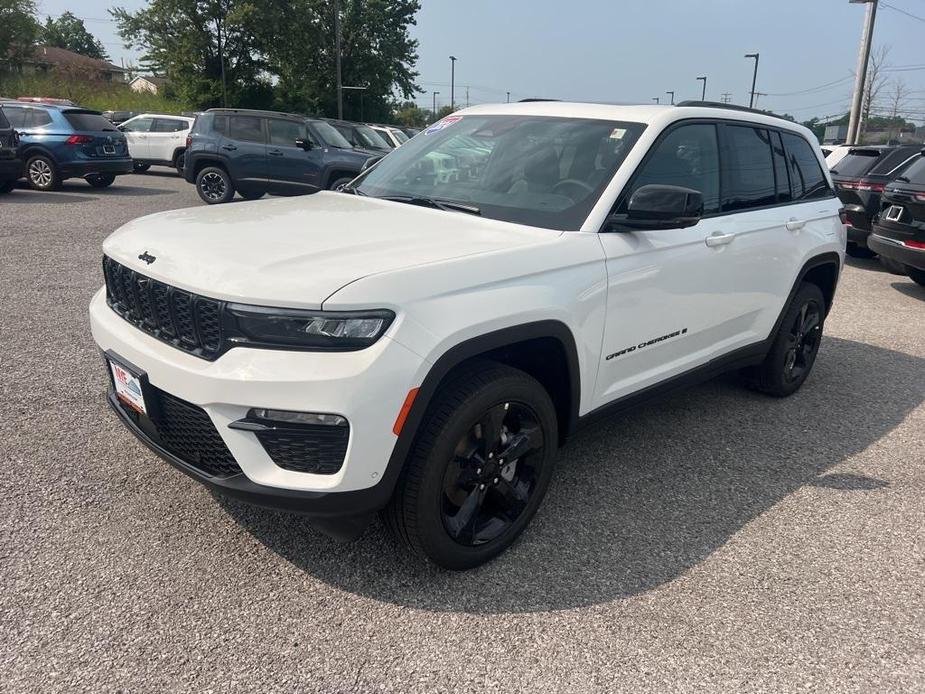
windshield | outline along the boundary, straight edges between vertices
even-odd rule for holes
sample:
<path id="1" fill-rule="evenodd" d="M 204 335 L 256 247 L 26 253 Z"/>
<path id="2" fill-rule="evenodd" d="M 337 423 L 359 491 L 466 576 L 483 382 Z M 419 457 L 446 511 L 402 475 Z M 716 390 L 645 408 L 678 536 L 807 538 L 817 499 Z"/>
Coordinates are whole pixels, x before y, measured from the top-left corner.
<path id="1" fill-rule="evenodd" d="M 410 138 L 402 131 L 396 128 L 393 128 L 388 131 L 401 143 L 406 143 Z"/>
<path id="2" fill-rule="evenodd" d="M 876 150 L 861 150 L 863 151 L 851 152 L 837 163 L 832 171 L 834 175 L 849 177 L 858 177 L 868 173 L 873 166 L 877 163 L 880 158 L 880 152 Z"/>
<path id="3" fill-rule="evenodd" d="M 510 115 L 449 116 L 391 153 L 361 177 L 356 187 L 358 193 L 378 197 L 427 198 L 473 206 L 485 217 L 556 230 L 578 230 L 644 128 L 643 124 L 600 120 Z"/>
<path id="4" fill-rule="evenodd" d="M 314 121 L 310 125 L 317 137 L 321 139 L 321 144 L 332 147 L 346 149 L 352 149 L 352 145 L 329 123 L 322 121 Z"/>
<path id="5" fill-rule="evenodd" d="M 375 131 L 371 127 L 364 125 L 354 125 L 359 140 L 364 146 L 376 149 L 391 149 L 391 146 Z"/>

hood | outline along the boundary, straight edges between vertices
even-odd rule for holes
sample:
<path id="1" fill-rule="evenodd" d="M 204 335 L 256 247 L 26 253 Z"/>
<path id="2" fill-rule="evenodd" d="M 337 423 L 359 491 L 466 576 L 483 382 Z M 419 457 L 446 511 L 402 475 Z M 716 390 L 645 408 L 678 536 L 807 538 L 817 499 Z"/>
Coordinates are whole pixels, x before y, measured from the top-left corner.
<path id="1" fill-rule="evenodd" d="M 472 255 L 554 240 L 561 232 L 525 227 L 454 212 L 325 191 L 308 196 L 191 208 L 155 214 L 132 221 L 113 233 L 103 244 L 104 254 L 141 273 L 171 285 L 211 297 L 250 304 L 299 308 L 320 308 L 325 299 L 342 287 L 362 277 Z"/>

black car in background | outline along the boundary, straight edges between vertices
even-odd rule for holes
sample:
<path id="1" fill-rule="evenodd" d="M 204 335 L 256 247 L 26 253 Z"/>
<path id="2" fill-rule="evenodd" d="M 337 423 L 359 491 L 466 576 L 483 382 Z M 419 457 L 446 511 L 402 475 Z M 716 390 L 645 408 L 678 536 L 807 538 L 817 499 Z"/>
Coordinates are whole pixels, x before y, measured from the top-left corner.
<path id="1" fill-rule="evenodd" d="M 17 181 L 22 175 L 23 164 L 18 155 L 19 138 L 17 133 L 13 128 L 0 105 L 0 194 L 9 193 L 15 186 Z"/>
<path id="2" fill-rule="evenodd" d="M 355 148 L 383 155 L 394 149 L 372 128 L 365 124 L 329 119 L 328 122 L 339 131 L 344 138 Z"/>
<path id="3" fill-rule="evenodd" d="M 844 205 L 848 221 L 848 240 L 847 253 L 853 257 L 866 258 L 875 256 L 875 252 L 870 249 L 867 242 L 873 219 L 880 210 L 880 196 L 886 184 L 903 171 L 919 153 L 922 145 L 904 146 L 860 146 L 851 148 L 846 156 L 830 169 L 837 193 Z M 885 266 L 898 270 L 887 262 Z"/>
<path id="4" fill-rule="evenodd" d="M 908 276 L 920 285 L 925 286 L 925 150 L 904 171 L 885 187 L 881 198 L 879 215 L 873 226 L 873 231 L 868 241 L 870 248 L 884 259 L 888 259 L 902 266 Z"/>
<path id="5" fill-rule="evenodd" d="M 237 191 L 245 199 L 257 199 L 268 193 L 278 195 L 296 195 L 312 193 L 324 189 L 335 189 L 348 182 L 379 157 L 368 153 L 355 150 L 332 125 L 325 121 L 295 114 L 241 109 L 211 109 L 197 117 L 187 140 L 184 178 L 195 185 L 202 200 L 210 204 L 229 202 Z"/>

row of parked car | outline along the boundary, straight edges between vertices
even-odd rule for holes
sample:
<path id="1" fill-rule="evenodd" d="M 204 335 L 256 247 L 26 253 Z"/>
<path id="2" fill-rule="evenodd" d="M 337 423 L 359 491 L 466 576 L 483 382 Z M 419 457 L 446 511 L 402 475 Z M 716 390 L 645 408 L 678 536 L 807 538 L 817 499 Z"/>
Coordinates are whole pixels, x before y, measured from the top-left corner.
<path id="1" fill-rule="evenodd" d="M 907 275 L 919 284 L 925 286 L 925 155 L 922 145 L 892 145 L 888 146 L 840 146 L 831 150 L 826 158 L 839 198 L 843 202 L 847 220 L 847 255 L 858 258 L 879 257 L 881 263 L 893 273 Z"/>
<path id="2" fill-rule="evenodd" d="M 168 166 L 184 176 L 188 149 L 197 141 L 197 165 L 191 174 L 202 199 L 210 203 L 227 201 L 236 190 L 246 197 L 258 197 L 264 193 L 297 194 L 338 185 L 359 173 L 364 165 L 399 146 L 417 131 L 384 125 L 372 125 L 270 112 L 228 110 L 216 121 L 216 112 L 184 115 L 94 111 L 80 107 L 66 100 L 0 99 L 0 191 L 8 193 L 23 176 L 33 189 L 48 191 L 56 189 L 64 179 L 80 177 L 97 188 L 110 186 L 118 175 L 145 171 L 152 166 Z M 204 185 L 199 176 L 206 164 L 223 172 L 204 176 Z M 194 127 L 198 114 L 203 116 L 199 129 Z"/>

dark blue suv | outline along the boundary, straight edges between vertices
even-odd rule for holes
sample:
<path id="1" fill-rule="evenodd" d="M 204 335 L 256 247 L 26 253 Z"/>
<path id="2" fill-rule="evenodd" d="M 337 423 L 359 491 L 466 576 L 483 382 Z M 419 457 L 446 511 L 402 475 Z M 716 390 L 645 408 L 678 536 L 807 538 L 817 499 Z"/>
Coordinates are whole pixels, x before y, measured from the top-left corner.
<path id="1" fill-rule="evenodd" d="M 381 156 L 353 148 L 328 122 L 297 115 L 266 111 L 230 109 L 211 109 L 197 117 L 187 141 L 184 175 L 187 181 L 195 184 L 202 200 L 210 204 L 229 202 L 237 191 L 245 199 L 257 199 L 267 193 L 279 195 L 297 195 L 311 193 L 324 189 L 335 189 L 351 180 Z"/>
<path id="2" fill-rule="evenodd" d="M 133 166 L 124 135 L 109 121 L 98 112 L 77 107 L 13 101 L 3 101 L 2 108 L 11 125 L 19 134 L 19 157 L 24 161 L 24 175 L 32 188 L 45 191 L 57 189 L 63 179 L 82 177 L 92 186 L 102 188 L 111 185 L 117 175 L 132 173 Z"/>

